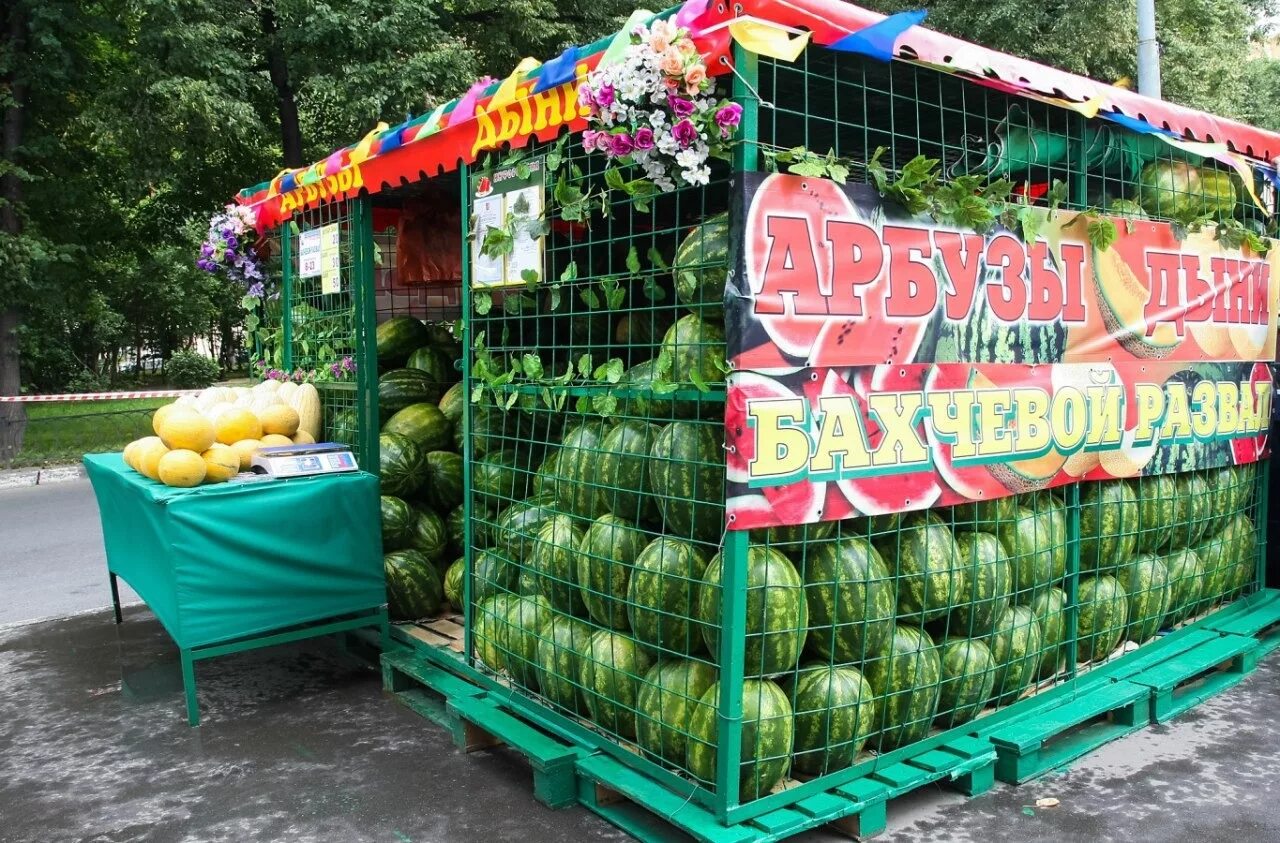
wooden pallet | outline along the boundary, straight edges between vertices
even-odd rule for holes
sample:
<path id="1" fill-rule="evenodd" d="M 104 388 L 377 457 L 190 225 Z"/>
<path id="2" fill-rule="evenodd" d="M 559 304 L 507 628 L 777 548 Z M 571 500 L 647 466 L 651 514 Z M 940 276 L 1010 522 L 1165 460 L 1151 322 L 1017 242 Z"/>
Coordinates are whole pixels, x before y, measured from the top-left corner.
<path id="1" fill-rule="evenodd" d="M 1256 638 L 1234 635 L 1220 635 L 1173 656 L 1132 676 L 1128 681 L 1150 689 L 1150 719 L 1162 724 L 1212 696 L 1238 684 L 1256 668 L 1260 642 Z"/>
<path id="2" fill-rule="evenodd" d="M 1252 637 L 1259 643 L 1258 657 L 1265 656 L 1280 646 L 1280 590 L 1267 589 L 1248 598 L 1229 605 L 1205 621 L 1206 627 L 1223 633 Z"/>

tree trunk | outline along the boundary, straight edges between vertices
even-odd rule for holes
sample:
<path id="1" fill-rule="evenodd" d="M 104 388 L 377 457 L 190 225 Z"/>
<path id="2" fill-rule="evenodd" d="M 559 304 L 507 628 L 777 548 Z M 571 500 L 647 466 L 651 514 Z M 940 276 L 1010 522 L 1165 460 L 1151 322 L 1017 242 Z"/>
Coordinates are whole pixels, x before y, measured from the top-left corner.
<path id="1" fill-rule="evenodd" d="M 263 2 L 260 7 L 260 21 L 264 44 L 264 49 L 270 80 L 276 91 L 278 112 L 280 121 L 284 163 L 286 167 L 295 168 L 305 165 L 296 97 L 291 84 L 287 59 L 278 35 L 278 27 L 272 2 Z"/>
<path id="2" fill-rule="evenodd" d="M 5 37 L 8 42 L 9 64 L 3 83 L 9 93 L 3 120 L 3 160 L 10 165 L 0 180 L 0 188 L 4 201 L 0 211 L 0 226 L 9 239 L 15 240 L 23 235 L 22 221 L 18 210 L 22 197 L 22 182 L 12 166 L 15 161 L 23 140 L 23 114 L 27 85 L 21 71 L 25 64 L 26 21 L 22 3 L 11 1 L 6 3 Z M 21 317 L 15 302 L 9 301 L 0 312 L 0 396 L 14 396 L 20 393 L 20 355 L 17 332 Z M 19 403 L 0 403 L 0 464 L 10 464 L 21 448 L 26 426 L 25 407 Z"/>

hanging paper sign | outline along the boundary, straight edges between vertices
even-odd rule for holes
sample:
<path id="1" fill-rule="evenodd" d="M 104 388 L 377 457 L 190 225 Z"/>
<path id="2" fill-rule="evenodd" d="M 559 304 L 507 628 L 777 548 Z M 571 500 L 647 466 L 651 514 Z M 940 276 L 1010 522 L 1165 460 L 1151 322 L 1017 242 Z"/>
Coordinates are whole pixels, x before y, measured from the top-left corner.
<path id="1" fill-rule="evenodd" d="M 1179 240 L 1163 222 L 1117 220 L 1118 238 L 1105 250 L 1089 243 L 1086 216 L 1045 213 L 1030 244 L 1006 229 L 980 234 L 943 227 L 899 211 L 867 187 L 788 175 L 745 176 L 745 220 L 726 294 L 727 351 L 733 364 L 726 404 L 730 528 L 739 529 L 813 522 L 1004 497 L 1076 482 L 1243 464 L 1265 457 L 1272 402 L 1272 375 L 1266 362 L 1275 359 L 1277 298 L 1273 260 L 1222 246 L 1208 233 Z"/>
<path id="2" fill-rule="evenodd" d="M 323 294 L 335 294 L 341 291 L 340 227 L 337 223 L 322 226 L 319 231 L 321 243 L 320 259 L 321 269 L 321 286 Z"/>
<path id="3" fill-rule="evenodd" d="M 314 277 L 321 274 L 321 233 L 319 229 L 310 229 L 300 233 L 298 240 L 299 267 L 298 278 L 305 278 Z"/>
<path id="4" fill-rule="evenodd" d="M 486 175 L 472 176 L 472 213 L 474 221 L 471 246 L 472 260 L 472 286 L 476 288 L 524 285 L 529 277 L 540 279 L 544 267 L 545 225 L 543 218 L 545 183 L 545 159 L 536 159 Z"/>

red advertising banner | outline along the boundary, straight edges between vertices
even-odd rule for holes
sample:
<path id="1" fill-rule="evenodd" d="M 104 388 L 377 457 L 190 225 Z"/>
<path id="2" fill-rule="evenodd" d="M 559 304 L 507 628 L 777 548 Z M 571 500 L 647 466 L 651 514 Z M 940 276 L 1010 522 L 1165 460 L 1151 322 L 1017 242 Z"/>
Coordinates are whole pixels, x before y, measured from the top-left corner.
<path id="1" fill-rule="evenodd" d="M 1272 260 L 1221 247 L 1208 233 L 1178 240 L 1169 225 L 1150 221 L 1118 222 L 1119 239 L 1105 251 L 1092 247 L 1076 214 L 1046 215 L 1040 237 L 1028 244 L 1006 230 L 977 235 L 927 224 L 888 207 L 870 188 L 787 175 L 748 178 L 743 246 L 726 294 L 726 323 L 731 361 L 726 412 L 730 527 L 740 529 L 837 519 L 996 498 L 1089 480 L 1193 470 L 1252 462 L 1266 455 L 1274 385 L 1268 361 L 1275 357 L 1277 292 Z"/>

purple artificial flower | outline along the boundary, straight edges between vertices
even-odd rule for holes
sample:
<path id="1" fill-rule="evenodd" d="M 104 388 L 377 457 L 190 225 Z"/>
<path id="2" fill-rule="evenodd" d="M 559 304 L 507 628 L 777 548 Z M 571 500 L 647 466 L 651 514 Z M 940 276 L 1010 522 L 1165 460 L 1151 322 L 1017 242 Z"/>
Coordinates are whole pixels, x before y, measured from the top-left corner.
<path id="1" fill-rule="evenodd" d="M 623 157 L 628 155 L 635 150 L 635 145 L 631 137 L 626 132 L 616 134 L 612 134 L 610 138 L 612 154 L 617 157 Z"/>
<path id="2" fill-rule="evenodd" d="M 634 140 L 635 148 L 639 150 L 647 150 L 653 148 L 654 144 L 654 140 L 653 131 L 650 127 L 642 126 L 634 133 Z"/>
<path id="3" fill-rule="evenodd" d="M 697 129 L 691 121 L 686 118 L 675 124 L 672 131 L 672 135 L 682 148 L 686 148 L 698 138 L 698 133 Z"/>
<path id="4" fill-rule="evenodd" d="M 693 114 L 695 107 L 694 103 L 690 100 L 684 98 L 673 96 L 669 96 L 669 104 L 673 112 L 677 118 L 686 118 Z"/>
<path id="5" fill-rule="evenodd" d="M 342 375 L 342 370 L 340 364 L 335 362 L 329 366 L 331 374 L 334 378 L 338 378 Z"/>
<path id="6" fill-rule="evenodd" d="M 716 112 L 715 117 L 715 121 L 720 128 L 722 137 L 728 137 L 732 129 L 738 127 L 741 121 L 742 109 L 741 105 L 734 103 L 728 103 Z"/>
<path id="7" fill-rule="evenodd" d="M 597 150 L 597 139 L 600 132 L 593 130 L 584 130 L 582 134 L 582 146 L 585 152 L 591 152 Z"/>
<path id="8" fill-rule="evenodd" d="M 613 104 L 615 97 L 615 92 L 613 86 L 607 84 L 601 86 L 599 90 L 595 93 L 595 99 L 601 108 L 608 108 Z"/>
<path id="9" fill-rule="evenodd" d="M 201 252 L 202 257 L 208 257 L 212 256 L 213 252 L 213 245 L 207 242 L 202 245 Z"/>
<path id="10" fill-rule="evenodd" d="M 596 105 L 596 103 L 593 92 L 589 85 L 583 83 L 578 90 L 578 104 L 592 108 Z"/>
<path id="11" fill-rule="evenodd" d="M 356 368 L 356 365 L 354 361 L 350 356 L 345 356 L 341 362 L 343 369 L 347 371 L 354 372 Z"/>
<path id="12" fill-rule="evenodd" d="M 226 247 L 230 250 L 234 250 L 238 245 L 238 239 L 233 235 L 226 237 Z"/>
<path id="13" fill-rule="evenodd" d="M 262 282 L 257 282 L 249 287 L 247 291 L 247 295 L 253 298 L 261 299 L 264 294 L 264 286 Z"/>

